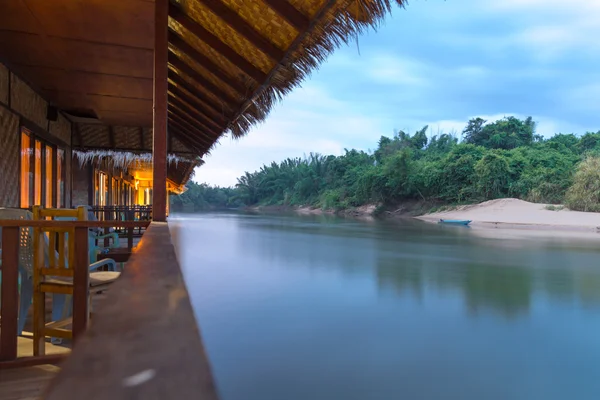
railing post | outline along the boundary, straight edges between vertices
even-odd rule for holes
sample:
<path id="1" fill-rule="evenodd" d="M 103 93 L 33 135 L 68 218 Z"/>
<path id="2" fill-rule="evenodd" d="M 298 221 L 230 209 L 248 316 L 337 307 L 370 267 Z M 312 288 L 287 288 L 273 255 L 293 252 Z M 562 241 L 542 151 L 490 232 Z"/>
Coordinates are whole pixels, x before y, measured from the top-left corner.
<path id="1" fill-rule="evenodd" d="M 75 256 L 74 284 L 73 291 L 73 323 L 72 327 L 73 335 L 74 342 L 85 332 L 88 320 L 89 312 L 88 306 L 89 290 L 89 270 L 88 227 L 75 227 L 75 244 L 74 248 Z"/>
<path id="2" fill-rule="evenodd" d="M 0 332 L 0 361 L 11 361 L 17 359 L 17 345 L 18 339 L 17 335 L 19 298 L 18 293 L 18 285 L 19 241 L 20 227 L 4 227 L 2 230 L 2 272 L 1 295 L 1 308 L 0 313 L 2 326 Z"/>
<path id="3" fill-rule="evenodd" d="M 166 203 L 167 192 L 166 188 L 167 170 L 167 114 L 168 100 L 167 96 L 168 84 L 167 78 L 168 66 L 168 18 L 169 0 L 155 0 L 155 7 L 154 67 L 154 104 L 153 127 L 153 191 L 152 202 L 154 209 L 154 221 L 166 222 Z"/>

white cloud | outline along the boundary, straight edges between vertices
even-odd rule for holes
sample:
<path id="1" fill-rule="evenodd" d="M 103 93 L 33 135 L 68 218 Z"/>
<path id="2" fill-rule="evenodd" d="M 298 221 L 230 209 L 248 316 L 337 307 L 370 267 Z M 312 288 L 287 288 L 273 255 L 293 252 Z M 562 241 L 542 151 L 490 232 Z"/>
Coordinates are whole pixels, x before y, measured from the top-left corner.
<path id="1" fill-rule="evenodd" d="M 398 57 L 388 54 L 381 54 L 369 59 L 368 68 L 366 72 L 366 76 L 375 82 L 380 83 L 391 84 L 405 86 L 428 86 L 430 82 L 427 76 L 428 65 L 413 59 Z"/>
<path id="2" fill-rule="evenodd" d="M 251 130 L 247 136 L 238 140 L 224 139 L 210 156 L 205 157 L 206 164 L 197 170 L 194 180 L 224 186 L 235 185 L 236 179 L 246 171 L 252 172 L 273 161 L 281 161 L 287 158 L 302 157 L 312 152 L 340 155 L 345 147 L 373 146 L 381 135 L 391 132 L 391 127 L 384 127 L 385 119 L 361 110 L 351 103 L 335 97 L 324 90 L 310 85 L 291 94 L 282 105 L 277 106 L 267 121 Z"/>

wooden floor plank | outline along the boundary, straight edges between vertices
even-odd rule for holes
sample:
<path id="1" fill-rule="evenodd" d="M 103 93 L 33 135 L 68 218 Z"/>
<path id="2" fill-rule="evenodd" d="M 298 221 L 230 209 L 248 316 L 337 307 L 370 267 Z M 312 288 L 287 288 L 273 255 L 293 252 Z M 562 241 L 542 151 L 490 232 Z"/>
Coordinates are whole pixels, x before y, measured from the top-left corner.
<path id="1" fill-rule="evenodd" d="M 60 371 L 59 367 L 47 365 L 33 367 L 13 369 L 0 370 L 0 398 L 3 400 L 27 400 L 40 399 L 45 389 L 49 383 Z"/>

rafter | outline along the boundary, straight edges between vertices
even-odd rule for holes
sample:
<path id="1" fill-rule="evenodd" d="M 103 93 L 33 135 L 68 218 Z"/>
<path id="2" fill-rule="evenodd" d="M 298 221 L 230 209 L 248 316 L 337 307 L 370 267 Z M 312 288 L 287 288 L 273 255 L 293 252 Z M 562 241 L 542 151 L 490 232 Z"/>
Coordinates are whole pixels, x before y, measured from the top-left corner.
<path id="1" fill-rule="evenodd" d="M 231 75 L 227 73 L 210 59 L 197 50 L 189 44 L 174 31 L 170 29 L 169 34 L 169 43 L 183 53 L 198 63 L 204 68 L 224 83 L 230 87 L 242 96 L 246 96 L 250 89 L 238 81 L 237 82 L 237 77 Z"/>
<path id="2" fill-rule="evenodd" d="M 284 52 L 263 36 L 251 25 L 237 13 L 230 8 L 220 0 L 198 0 L 203 4 L 228 25 L 249 41 L 253 45 L 275 61 L 279 61 L 284 56 Z"/>
<path id="3" fill-rule="evenodd" d="M 191 106 L 182 99 L 176 97 L 173 93 L 169 93 L 169 101 L 171 105 L 173 105 L 197 119 L 201 122 L 208 126 L 210 126 L 215 129 L 219 132 L 224 130 L 224 126 L 222 126 L 217 123 Z"/>
<path id="4" fill-rule="evenodd" d="M 169 71 L 168 78 L 179 88 L 183 88 L 201 103 L 205 105 L 207 110 L 210 110 L 211 114 L 215 114 L 227 119 L 233 116 L 232 109 L 229 109 L 227 104 L 223 103 L 216 105 L 214 100 L 205 94 L 198 90 L 189 82 L 180 75 L 179 75 L 174 71 Z"/>
<path id="5" fill-rule="evenodd" d="M 168 60 L 171 66 L 181 73 L 188 75 L 189 77 L 199 85 L 203 87 L 226 103 L 232 108 L 235 109 L 235 104 L 237 104 L 237 100 L 207 79 L 200 73 L 183 61 L 173 52 L 169 51 L 169 55 Z"/>
<path id="6" fill-rule="evenodd" d="M 178 118 L 175 114 L 169 112 L 169 127 L 178 129 L 182 133 L 188 135 L 189 139 L 195 142 L 199 147 L 201 149 L 211 145 L 212 142 L 210 138 L 200 134 L 199 131 L 190 127 L 180 120 Z"/>
<path id="7" fill-rule="evenodd" d="M 299 31 L 305 31 L 309 26 L 310 21 L 306 16 L 292 5 L 286 0 L 263 0 L 266 4 L 295 28 Z"/>
<path id="8" fill-rule="evenodd" d="M 200 123 L 184 113 L 184 112 L 172 106 L 169 110 L 170 115 L 172 115 L 176 121 L 189 128 L 187 129 L 193 132 L 196 132 L 198 136 L 202 136 L 208 140 L 214 139 L 218 135 L 213 132 Z"/>
<path id="9" fill-rule="evenodd" d="M 174 104 L 171 104 L 171 110 L 180 117 L 188 122 L 190 125 L 195 126 L 201 131 L 205 133 L 211 137 L 216 136 L 220 136 L 220 133 L 222 130 L 217 131 L 209 127 L 187 111 Z"/>
<path id="10" fill-rule="evenodd" d="M 179 87 L 169 83 L 168 90 L 174 94 L 179 99 L 183 100 L 195 109 L 205 115 L 206 117 L 214 120 L 224 126 L 227 122 L 223 113 L 217 112 L 211 108 L 206 107 L 206 104 L 193 95 L 188 93 L 189 92 L 186 87 L 186 92 Z"/>
<path id="11" fill-rule="evenodd" d="M 168 127 L 169 136 L 177 139 L 182 142 L 186 145 L 191 147 L 195 153 L 202 153 L 206 146 L 205 144 L 196 141 L 190 136 L 186 133 L 184 133 L 169 120 L 169 129 Z"/>
<path id="12" fill-rule="evenodd" d="M 200 24 L 188 17 L 178 6 L 170 3 L 169 16 L 172 18 L 224 57 L 243 72 L 253 79 L 258 83 L 262 84 L 267 78 L 267 74 L 256 67 L 245 58 L 239 54 L 213 34 L 206 29 Z"/>

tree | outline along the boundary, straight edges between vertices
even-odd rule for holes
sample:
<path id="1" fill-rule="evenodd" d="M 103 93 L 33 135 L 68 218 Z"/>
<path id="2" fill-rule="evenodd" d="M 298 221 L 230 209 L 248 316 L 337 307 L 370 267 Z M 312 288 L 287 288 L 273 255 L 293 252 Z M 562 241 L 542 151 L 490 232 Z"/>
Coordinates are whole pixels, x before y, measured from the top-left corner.
<path id="1" fill-rule="evenodd" d="M 508 183 L 511 172 L 509 166 L 508 160 L 501 154 L 494 152 L 490 152 L 483 157 L 475 166 L 475 170 L 477 178 L 477 185 L 484 199 L 491 199 L 505 197 L 508 193 Z"/>
<path id="2" fill-rule="evenodd" d="M 483 145 L 487 142 L 488 138 L 484 136 L 483 127 L 487 121 L 481 118 L 477 117 L 472 119 L 468 121 L 467 127 L 462 132 L 465 143 L 470 144 L 479 145 Z"/>

